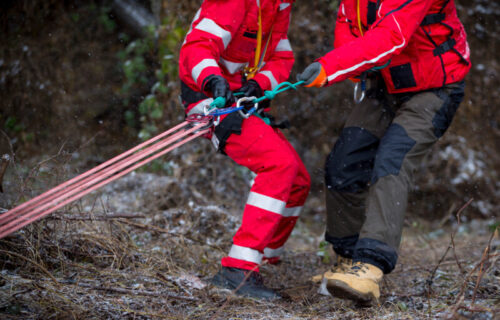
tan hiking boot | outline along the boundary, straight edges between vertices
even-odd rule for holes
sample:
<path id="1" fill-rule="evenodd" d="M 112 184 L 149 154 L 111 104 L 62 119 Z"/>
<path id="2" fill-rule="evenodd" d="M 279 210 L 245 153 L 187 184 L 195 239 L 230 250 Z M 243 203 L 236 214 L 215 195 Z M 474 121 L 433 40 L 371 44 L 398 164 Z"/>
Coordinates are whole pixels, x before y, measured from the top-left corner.
<path id="1" fill-rule="evenodd" d="M 311 280 L 315 283 L 321 283 L 323 279 L 327 277 L 327 273 L 330 277 L 333 273 L 339 272 L 342 272 L 346 270 L 351 269 L 350 268 L 352 264 L 352 259 L 345 257 L 342 256 L 337 254 L 337 261 L 331 269 L 327 271 L 323 274 L 319 274 L 312 277 Z"/>
<path id="2" fill-rule="evenodd" d="M 348 269 L 342 272 L 337 272 L 329 274 L 324 273 L 327 280 L 327 290 L 335 297 L 350 299 L 362 304 L 366 304 L 378 300 L 380 296 L 380 291 L 379 284 L 383 277 L 383 273 L 382 270 L 375 266 L 367 263 L 360 262 L 356 262 Z"/>

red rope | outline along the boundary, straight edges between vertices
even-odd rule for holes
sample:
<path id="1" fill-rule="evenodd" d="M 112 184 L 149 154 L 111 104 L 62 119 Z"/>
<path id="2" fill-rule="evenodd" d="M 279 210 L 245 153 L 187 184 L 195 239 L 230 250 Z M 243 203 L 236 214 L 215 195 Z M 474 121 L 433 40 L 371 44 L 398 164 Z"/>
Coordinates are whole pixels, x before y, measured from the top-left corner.
<path id="1" fill-rule="evenodd" d="M 161 134 L 94 168 L 40 195 L 31 200 L 0 215 L 0 239 L 76 200 L 93 191 L 170 152 L 172 150 L 208 132 L 207 122 L 199 123 L 188 129 L 189 122 L 185 121 Z"/>

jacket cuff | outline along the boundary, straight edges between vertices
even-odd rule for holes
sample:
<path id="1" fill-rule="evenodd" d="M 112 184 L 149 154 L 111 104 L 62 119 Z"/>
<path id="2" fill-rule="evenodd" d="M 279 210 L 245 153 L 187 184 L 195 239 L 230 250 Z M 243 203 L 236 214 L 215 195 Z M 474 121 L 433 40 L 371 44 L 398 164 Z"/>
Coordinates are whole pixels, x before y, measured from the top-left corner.
<path id="1" fill-rule="evenodd" d="M 206 67 L 201 73 L 197 80 L 197 84 L 203 93 L 205 91 L 203 86 L 206 84 L 205 81 L 209 76 L 213 75 L 217 75 L 222 76 L 222 72 L 221 72 L 220 68 L 216 67 Z"/>
<path id="2" fill-rule="evenodd" d="M 330 82 L 328 79 L 329 75 L 331 74 L 329 70 L 329 65 L 325 57 L 321 57 L 314 61 L 321 64 L 326 73 L 326 81 L 324 85 L 324 86 L 328 86 L 334 83 L 335 82 Z"/>

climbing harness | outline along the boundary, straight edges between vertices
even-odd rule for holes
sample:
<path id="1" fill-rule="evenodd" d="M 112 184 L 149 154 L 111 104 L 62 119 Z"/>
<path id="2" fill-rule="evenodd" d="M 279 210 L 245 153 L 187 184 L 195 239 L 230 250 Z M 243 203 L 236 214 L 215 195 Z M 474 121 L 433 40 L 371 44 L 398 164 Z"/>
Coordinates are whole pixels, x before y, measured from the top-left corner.
<path id="1" fill-rule="evenodd" d="M 258 1 L 258 25 L 257 40 L 255 52 L 254 57 L 254 64 L 252 67 L 248 66 L 243 70 L 243 74 L 244 78 L 248 80 L 253 78 L 258 71 L 262 68 L 265 55 L 266 55 L 267 49 L 273 32 L 274 24 L 272 26 L 263 51 L 262 48 L 262 38 L 263 34 L 262 17 L 262 11 L 260 1 Z"/>
<path id="2" fill-rule="evenodd" d="M 210 106 L 205 109 L 204 114 L 191 114 L 181 123 L 153 138 L 109 160 L 94 168 L 83 173 L 0 215 L 0 238 L 3 238 L 27 225 L 36 221 L 72 202 L 137 169 L 200 136 L 208 134 L 220 119 L 221 115 L 244 110 L 244 101 L 253 104 L 252 108 L 244 113 L 247 118 L 258 110 L 258 103 L 266 99 L 273 99 L 277 94 L 290 89 L 295 89 L 304 82 L 300 81 L 294 84 L 286 82 L 281 84 L 271 91 L 266 91 L 261 98 L 243 97 L 238 100 L 236 107 L 228 108 L 223 108 L 225 103 L 224 98 L 216 98 Z"/>
<path id="3" fill-rule="evenodd" d="M 376 72 L 388 66 L 391 62 L 390 59 L 387 63 L 382 66 L 374 67 L 362 73 L 358 81 L 354 80 L 356 83 L 354 88 L 353 97 L 355 103 L 357 104 L 361 103 L 364 99 L 366 95 L 366 89 L 367 87 L 366 82 L 368 73 L 372 72 Z M 360 4 L 360 0 L 357 0 L 356 7 L 358 27 L 360 33 L 362 37 L 364 36 L 363 27 L 361 20 Z M 377 2 L 376 7 L 379 7 L 379 2 Z M 369 16 L 366 21 L 370 20 Z"/>

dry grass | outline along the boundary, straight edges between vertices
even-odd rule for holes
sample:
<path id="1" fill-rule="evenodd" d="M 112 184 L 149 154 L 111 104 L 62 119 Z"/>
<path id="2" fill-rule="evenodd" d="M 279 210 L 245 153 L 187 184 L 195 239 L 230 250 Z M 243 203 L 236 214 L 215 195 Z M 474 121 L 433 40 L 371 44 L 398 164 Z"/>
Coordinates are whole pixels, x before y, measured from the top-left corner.
<path id="1" fill-rule="evenodd" d="M 300 221 L 291 239 L 282 263 L 277 266 L 263 265 L 262 270 L 268 285 L 278 290 L 286 298 L 273 302 L 259 301 L 237 296 L 228 291 L 212 287 L 207 281 L 217 270 L 220 258 L 226 253 L 231 243 L 231 237 L 239 223 L 238 208 L 213 205 L 208 197 L 205 205 L 179 202 L 178 194 L 184 192 L 188 198 L 193 198 L 188 177 L 180 176 L 178 180 L 147 174 L 135 174 L 118 181 L 79 203 L 0 241 L 0 317 L 12 319 L 87 319 L 91 318 L 120 319 L 285 319 L 372 319 L 376 318 L 395 319 L 451 318 L 492 319 L 499 310 L 500 296 L 498 239 L 493 239 L 487 229 L 487 222 L 477 221 L 431 232 L 435 225 L 414 219 L 404 237 L 398 268 L 384 280 L 381 304 L 370 308 L 359 308 L 351 303 L 319 294 L 317 285 L 308 280 L 314 275 L 324 271 L 330 266 L 318 254 L 318 246 L 321 236 L 320 218 L 310 209 Z M 311 208 L 320 201 L 314 197 L 307 202 Z M 234 197 L 242 197 L 246 190 L 242 191 Z"/>

